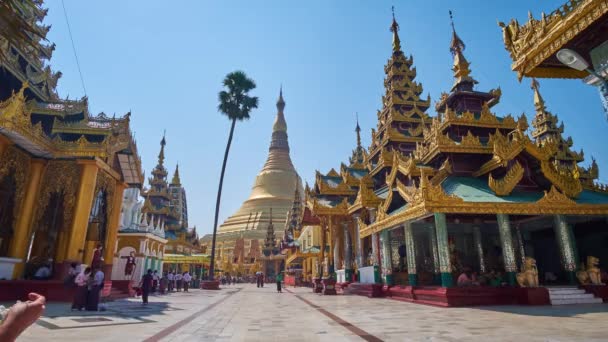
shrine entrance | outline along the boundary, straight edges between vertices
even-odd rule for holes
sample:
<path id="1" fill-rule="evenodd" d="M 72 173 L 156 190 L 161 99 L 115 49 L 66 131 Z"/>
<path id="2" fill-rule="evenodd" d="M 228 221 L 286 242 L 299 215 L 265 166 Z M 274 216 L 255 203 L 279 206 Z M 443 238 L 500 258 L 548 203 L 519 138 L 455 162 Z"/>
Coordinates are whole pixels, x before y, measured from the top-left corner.
<path id="1" fill-rule="evenodd" d="M 0 257 L 8 255 L 8 252 L 14 231 L 14 224 L 15 222 L 14 215 L 16 192 L 16 183 L 12 171 L 8 175 L 0 179 Z"/>
<path id="2" fill-rule="evenodd" d="M 107 232 L 107 195 L 105 190 L 99 190 L 94 200 L 90 215 L 86 238 L 87 241 L 85 247 L 85 257 L 84 262 L 89 264 L 92 259 L 94 250 L 97 244 L 101 244 L 104 248 L 106 248 L 105 244 Z"/>
<path id="3" fill-rule="evenodd" d="M 58 238 L 62 230 L 64 223 L 64 194 L 55 192 L 50 194 L 50 198 L 39 222 L 34 225 L 34 230 L 32 234 L 31 242 L 29 247 L 25 275 L 25 279 L 31 279 L 34 275 L 37 269 L 45 265 L 52 267 L 53 263 L 57 256 L 58 248 Z"/>

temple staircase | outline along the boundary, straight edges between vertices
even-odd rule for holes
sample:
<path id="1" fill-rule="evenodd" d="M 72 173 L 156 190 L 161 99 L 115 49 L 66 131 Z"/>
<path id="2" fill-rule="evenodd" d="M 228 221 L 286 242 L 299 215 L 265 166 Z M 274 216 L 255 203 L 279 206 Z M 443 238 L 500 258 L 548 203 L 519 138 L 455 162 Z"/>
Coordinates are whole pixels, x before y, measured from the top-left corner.
<path id="1" fill-rule="evenodd" d="M 549 293 L 550 302 L 553 305 L 580 304 L 584 304 L 603 303 L 602 299 L 594 296 L 594 295 L 576 287 L 546 287 Z"/>

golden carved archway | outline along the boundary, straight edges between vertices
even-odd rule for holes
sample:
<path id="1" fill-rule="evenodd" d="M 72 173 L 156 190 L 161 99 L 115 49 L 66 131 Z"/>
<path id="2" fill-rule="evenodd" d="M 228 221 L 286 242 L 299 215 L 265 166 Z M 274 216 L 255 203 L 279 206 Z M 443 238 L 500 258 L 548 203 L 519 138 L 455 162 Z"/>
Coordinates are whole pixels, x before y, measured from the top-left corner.
<path id="1" fill-rule="evenodd" d="M 25 193 L 26 182 L 29 177 L 29 168 L 31 159 L 30 156 L 15 146 L 11 146 L 0 158 L 0 180 L 9 174 L 11 171 L 16 183 L 16 194 L 14 212 L 15 218 L 19 213 Z"/>
<path id="2" fill-rule="evenodd" d="M 36 210 L 33 222 L 35 227 L 39 225 L 46 208 L 53 193 L 64 193 L 63 197 L 64 219 L 62 227 L 62 231 L 67 232 L 69 231 L 73 220 L 77 189 L 78 183 L 73 180 L 80 179 L 80 169 L 76 163 L 68 161 L 60 161 L 52 160 L 47 165 L 43 176 L 40 193 L 36 203 Z"/>

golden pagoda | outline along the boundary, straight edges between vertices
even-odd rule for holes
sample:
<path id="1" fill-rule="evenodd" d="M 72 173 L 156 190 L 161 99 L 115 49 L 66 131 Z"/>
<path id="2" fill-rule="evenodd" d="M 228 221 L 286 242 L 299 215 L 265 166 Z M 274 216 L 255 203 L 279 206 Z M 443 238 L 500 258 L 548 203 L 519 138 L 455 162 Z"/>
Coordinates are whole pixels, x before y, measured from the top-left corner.
<path id="1" fill-rule="evenodd" d="M 301 180 L 291 161 L 286 122 L 284 114 L 285 103 L 281 89 L 277 103 L 277 112 L 272 131 L 272 136 L 267 159 L 261 171 L 256 177 L 250 196 L 234 214 L 227 218 L 219 228 L 217 234 L 217 243 L 218 259 L 225 258 L 233 258 L 235 263 L 244 259 L 244 268 L 248 271 L 255 263 L 256 258 L 260 257 L 269 222 L 274 222 L 277 236 L 282 236 L 285 225 L 288 220 L 288 214 L 293 204 L 294 195 L 297 187 L 299 192 L 303 193 Z M 211 234 L 202 238 L 201 243 L 210 250 L 211 242 Z"/>

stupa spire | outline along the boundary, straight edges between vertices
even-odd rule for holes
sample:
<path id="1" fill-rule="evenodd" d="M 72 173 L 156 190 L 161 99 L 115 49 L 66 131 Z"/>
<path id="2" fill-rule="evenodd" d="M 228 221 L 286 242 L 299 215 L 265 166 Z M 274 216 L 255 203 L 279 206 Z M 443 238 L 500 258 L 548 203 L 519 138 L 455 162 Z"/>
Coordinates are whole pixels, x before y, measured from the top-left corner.
<path id="1" fill-rule="evenodd" d="M 285 102 L 283 98 L 282 87 L 281 85 L 278 101 L 277 99 L 277 112 L 273 126 L 271 142 L 269 150 L 269 154 L 265 165 L 262 171 L 268 170 L 273 168 L 294 169 L 289 155 L 289 146 L 287 132 L 287 126 L 284 114 Z"/>
<path id="2" fill-rule="evenodd" d="M 472 90 L 474 84 L 479 83 L 470 76 L 471 71 L 469 67 L 470 65 L 463 53 L 466 46 L 456 32 L 452 12 L 450 9 L 449 13 L 452 30 L 452 39 L 450 45 L 450 51 L 453 55 L 454 61 L 452 71 L 453 69 L 455 81 L 451 91 L 458 89 L 461 90 Z"/>

